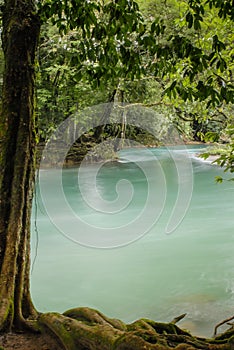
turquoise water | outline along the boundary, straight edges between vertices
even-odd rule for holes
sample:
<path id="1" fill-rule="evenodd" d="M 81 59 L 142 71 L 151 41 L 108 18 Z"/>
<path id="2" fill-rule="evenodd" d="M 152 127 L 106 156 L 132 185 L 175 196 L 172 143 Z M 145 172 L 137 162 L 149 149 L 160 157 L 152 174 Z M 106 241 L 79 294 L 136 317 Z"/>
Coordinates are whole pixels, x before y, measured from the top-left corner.
<path id="1" fill-rule="evenodd" d="M 172 148 L 172 152 L 165 149 L 128 149 L 120 152 L 120 162 L 97 165 L 85 165 L 82 169 L 82 176 L 78 179 L 78 169 L 74 168 L 63 170 L 61 183 L 66 199 L 66 206 L 72 209 L 71 217 L 66 209 L 56 186 L 56 178 L 60 175 L 58 170 L 40 170 L 43 202 L 37 193 L 32 220 L 32 256 L 33 264 L 31 289 L 35 305 L 41 311 L 62 311 L 77 306 L 88 306 L 96 308 L 107 315 L 129 322 L 141 317 L 146 317 L 159 321 L 168 321 L 185 312 L 188 316 L 179 324 L 199 335 L 211 336 L 215 325 L 225 318 L 233 315 L 234 297 L 234 257 L 233 253 L 234 239 L 234 187 L 232 182 L 215 183 L 214 177 L 223 173 L 217 166 L 203 162 L 195 157 L 201 146 L 190 146 L 187 153 L 184 149 Z M 171 233 L 167 235 L 168 222 L 173 229 Z M 126 181 L 116 186 L 122 178 Z M 95 177 L 95 189 L 91 186 Z M 37 234 L 35 227 L 36 218 Z"/>

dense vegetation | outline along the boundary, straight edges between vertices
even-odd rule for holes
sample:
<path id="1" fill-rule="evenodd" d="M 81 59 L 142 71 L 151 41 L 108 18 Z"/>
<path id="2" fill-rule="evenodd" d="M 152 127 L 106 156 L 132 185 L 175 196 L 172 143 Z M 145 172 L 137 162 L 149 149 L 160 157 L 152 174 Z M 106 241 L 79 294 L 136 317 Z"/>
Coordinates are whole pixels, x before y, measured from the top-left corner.
<path id="1" fill-rule="evenodd" d="M 88 106 L 111 101 L 119 101 L 127 103 L 137 103 L 148 106 L 154 109 L 177 128 L 185 141 L 206 141 L 226 143 L 233 142 L 233 47 L 232 14 L 218 9 L 211 2 L 204 5 L 198 3 L 191 6 L 185 1 L 169 0 L 163 3 L 159 1 L 139 1 L 141 13 L 138 28 L 125 28 L 126 33 L 133 31 L 130 36 L 121 41 L 116 30 L 108 32 L 109 17 L 100 12 L 98 16 L 99 29 L 89 29 L 90 33 L 83 39 L 86 34 L 72 24 L 64 31 L 62 20 L 54 17 L 52 23 L 44 22 L 39 51 L 38 81 L 37 92 L 40 139 L 45 140 L 62 120 Z M 104 138 L 121 136 L 121 127 L 109 126 L 89 135 L 89 142 L 100 142 L 100 132 Z M 155 140 L 146 133 L 133 128 L 127 128 L 125 136 L 145 144 L 158 144 Z M 117 27 L 123 25 L 131 14 L 130 10 L 125 18 L 117 18 L 118 14 L 113 12 L 111 16 L 115 16 Z M 76 118 L 77 127 L 85 128 L 85 120 Z M 227 164 L 227 158 L 223 154 L 219 164 Z M 232 157 L 233 150 L 232 146 L 227 146 L 228 154 Z M 60 29 L 60 34 L 56 28 L 56 24 Z M 77 151 L 73 157 L 78 157 Z M 225 17 L 225 25 L 222 16 Z"/>
<path id="2" fill-rule="evenodd" d="M 105 8 L 93 8 L 89 10 L 89 20 L 82 29 L 72 17 L 66 23 L 61 14 L 62 8 L 54 3 L 42 2 L 41 10 L 43 22 L 39 46 L 37 70 L 37 111 L 39 135 L 40 141 L 45 141 L 61 121 L 86 107 L 102 103 L 117 101 L 128 103 L 138 103 L 153 108 L 178 129 L 185 141 L 206 141 L 228 143 L 233 139 L 233 49 L 232 12 L 225 8 L 221 11 L 211 1 L 205 4 L 193 2 L 181 1 L 168 0 L 164 3 L 155 0 L 145 1 L 139 0 L 140 13 L 136 5 L 124 17 L 118 9 L 111 9 L 111 4 L 106 3 Z M 121 127 L 109 126 L 99 131 L 105 137 L 120 137 Z M 140 131 L 128 127 L 126 136 L 136 139 Z M 147 144 L 154 143 L 153 139 L 144 133 L 139 141 Z M 89 141 L 100 142 L 100 134 L 91 132 Z M 128 28 L 128 23 L 134 11 L 138 22 Z M 85 128 L 86 120 L 76 118 L 77 128 Z M 117 29 L 124 24 L 124 41 Z M 113 29 L 108 31 L 108 25 L 114 18 L 117 23 L 112 23 Z M 92 24 L 95 15 L 96 25 L 93 29 Z M 74 15 L 67 10 L 70 17 Z M 52 21 L 46 20 L 52 16 Z M 55 8 L 57 12 L 54 16 Z"/>
<path id="3" fill-rule="evenodd" d="M 228 104 L 233 101 L 233 47 L 232 19 L 225 19 L 225 26 L 222 19 L 218 15 L 218 10 L 205 7 L 200 15 L 188 11 L 188 4 L 184 1 L 178 2 L 170 0 L 164 3 L 156 1 L 139 2 L 143 15 L 141 32 L 134 36 L 135 42 L 129 39 L 120 44 L 120 40 L 115 37 L 115 33 L 105 33 L 108 20 L 101 18 L 103 29 L 90 34 L 91 39 L 87 38 L 83 40 L 81 29 L 66 30 L 61 37 L 53 24 L 44 23 L 39 52 L 38 89 L 37 87 L 39 124 L 42 138 L 49 131 L 53 130 L 60 121 L 86 106 L 107 102 L 116 98 L 128 103 L 139 103 L 155 106 L 166 118 L 170 115 L 173 121 L 187 139 L 202 139 L 207 131 L 218 132 L 222 131 L 221 139 L 226 140 L 225 129 L 232 121 L 232 107 Z M 121 60 L 131 61 L 133 68 L 122 66 Z M 213 140 L 217 140 L 218 136 L 213 134 Z M 120 46 L 115 58 L 116 47 Z M 109 51 L 107 55 L 107 44 Z"/>

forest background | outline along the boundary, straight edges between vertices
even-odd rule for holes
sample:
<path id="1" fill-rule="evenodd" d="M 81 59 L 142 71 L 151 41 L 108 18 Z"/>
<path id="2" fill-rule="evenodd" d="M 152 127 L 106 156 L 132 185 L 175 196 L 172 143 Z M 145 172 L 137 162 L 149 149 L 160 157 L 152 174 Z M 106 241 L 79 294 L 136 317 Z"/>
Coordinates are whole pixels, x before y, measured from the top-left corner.
<path id="1" fill-rule="evenodd" d="M 196 141 L 228 144 L 228 146 L 216 147 L 213 153 L 228 154 L 230 160 L 233 150 L 233 61 L 234 53 L 233 14 L 227 11 L 228 7 L 218 8 L 207 3 L 204 7 L 200 1 L 195 2 L 167 0 L 163 2 L 155 0 L 138 1 L 140 12 L 135 11 L 135 15 L 141 17 L 138 28 L 127 28 L 132 16 L 130 12 L 120 20 L 121 6 L 118 14 L 113 14 L 118 23 L 116 28 L 106 28 L 108 20 L 105 13 L 100 13 L 97 19 L 95 33 L 89 35 L 87 29 L 77 27 L 75 19 L 67 27 L 56 13 L 63 10 L 60 4 L 50 6 L 45 1 L 42 13 L 43 22 L 37 57 L 36 86 L 38 142 L 42 147 L 61 122 L 75 114 L 74 129 L 85 130 L 89 122 L 81 112 L 84 108 L 102 103 L 114 102 L 132 103 L 151 107 L 165 119 L 165 128 L 172 124 L 176 127 L 185 142 Z M 85 154 L 94 144 L 111 137 L 121 137 L 122 125 L 102 126 L 82 136 L 67 158 L 74 162 L 82 160 Z M 147 146 L 159 144 L 154 137 L 144 130 L 138 130 L 135 126 L 127 125 L 124 136 Z M 133 32 L 121 42 L 121 33 L 117 30 L 125 21 L 126 31 Z M 2 86 L 4 61 L 2 50 L 0 56 L 0 83 Z M 219 163 L 223 165 L 227 163 L 227 156 L 222 156 Z M 113 149 L 102 157 L 113 157 Z M 90 11 L 90 18 L 85 19 L 90 23 L 94 20 Z M 233 169 L 230 163 L 229 169 Z"/>

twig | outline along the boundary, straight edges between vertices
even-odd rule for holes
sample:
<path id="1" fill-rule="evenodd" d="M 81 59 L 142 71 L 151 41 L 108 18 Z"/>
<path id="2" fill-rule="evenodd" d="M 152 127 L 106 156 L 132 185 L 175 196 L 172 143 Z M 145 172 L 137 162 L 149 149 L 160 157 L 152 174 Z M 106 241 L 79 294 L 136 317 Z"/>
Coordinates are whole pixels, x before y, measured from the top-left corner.
<path id="1" fill-rule="evenodd" d="M 229 322 L 230 321 L 234 319 L 234 316 L 231 317 L 226 319 L 216 325 L 214 329 L 214 338 L 217 334 L 217 329 L 222 325 Z"/>

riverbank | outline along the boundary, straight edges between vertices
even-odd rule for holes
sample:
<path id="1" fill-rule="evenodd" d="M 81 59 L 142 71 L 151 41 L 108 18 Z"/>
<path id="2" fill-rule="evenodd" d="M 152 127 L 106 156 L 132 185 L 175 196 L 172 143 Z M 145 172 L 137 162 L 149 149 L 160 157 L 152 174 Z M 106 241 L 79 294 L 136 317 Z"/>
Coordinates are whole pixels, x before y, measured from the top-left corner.
<path id="1" fill-rule="evenodd" d="M 128 141 L 120 145 L 120 143 L 116 144 L 112 139 L 104 141 L 98 145 L 93 139 L 89 139 L 87 142 L 77 143 L 70 148 L 63 144 L 57 144 L 56 142 L 48 147 L 47 149 L 44 143 L 39 143 L 37 150 L 37 167 L 44 168 L 69 168 L 79 166 L 82 162 L 86 164 L 93 164 L 111 162 L 115 162 L 119 160 L 118 151 L 126 149 L 136 149 L 168 147 L 173 146 L 169 144 L 162 145 L 158 143 L 150 144 L 140 144 L 128 143 Z M 204 145 L 204 143 L 193 141 L 186 141 L 182 143 L 183 146 L 200 145 Z"/>
<path id="2" fill-rule="evenodd" d="M 195 336 L 177 326 L 177 323 L 187 315 L 183 314 L 168 323 L 157 322 L 147 319 L 140 319 L 130 324 L 126 324 L 117 319 L 112 319 L 107 317 L 98 311 L 93 309 L 83 307 L 69 310 L 63 314 L 53 313 L 42 314 L 39 319 L 39 324 L 43 324 L 44 330 L 42 334 L 23 333 L 19 334 L 12 333 L 3 335 L 0 338 L 1 349 L 6 350 L 77 350 L 167 350 L 171 349 L 180 350 L 195 350 L 199 349 L 210 350 L 232 350 L 234 347 L 234 329 L 232 328 L 215 338 L 208 339 Z"/>

